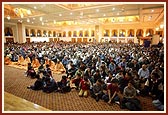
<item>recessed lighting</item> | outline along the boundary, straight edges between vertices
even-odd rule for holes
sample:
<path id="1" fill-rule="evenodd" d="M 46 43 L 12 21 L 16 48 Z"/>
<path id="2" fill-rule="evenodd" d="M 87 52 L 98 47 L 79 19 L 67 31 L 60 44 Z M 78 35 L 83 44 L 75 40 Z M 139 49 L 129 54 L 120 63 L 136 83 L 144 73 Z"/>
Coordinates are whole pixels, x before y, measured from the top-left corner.
<path id="1" fill-rule="evenodd" d="M 34 23 L 33 21 L 32 24 Z"/>
<path id="2" fill-rule="evenodd" d="M 103 14 L 103 16 L 106 16 L 106 14 Z"/>
<path id="3" fill-rule="evenodd" d="M 74 14 L 72 13 L 71 11 L 70 15 Z"/>
<path id="4" fill-rule="evenodd" d="M 153 8 L 151 11 L 152 12 L 154 12 Z"/>
<path id="5" fill-rule="evenodd" d="M 32 19 L 35 20 L 35 18 Z"/>
<path id="6" fill-rule="evenodd" d="M 27 10 L 27 14 L 30 15 L 31 13 L 31 11 L 29 10 Z"/>
<path id="7" fill-rule="evenodd" d="M 34 5 L 34 9 L 37 9 L 36 5 L 35 7 Z"/>
<path id="8" fill-rule="evenodd" d="M 99 12 L 99 9 L 96 9 L 96 12 Z"/>
<path id="9" fill-rule="evenodd" d="M 62 14 L 59 14 L 59 16 L 62 16 Z"/>
<path id="10" fill-rule="evenodd" d="M 34 5 L 34 9 L 37 9 L 36 5 L 35 7 Z"/>
<path id="11" fill-rule="evenodd" d="M 112 8 L 112 10 L 115 10 L 115 8 Z"/>

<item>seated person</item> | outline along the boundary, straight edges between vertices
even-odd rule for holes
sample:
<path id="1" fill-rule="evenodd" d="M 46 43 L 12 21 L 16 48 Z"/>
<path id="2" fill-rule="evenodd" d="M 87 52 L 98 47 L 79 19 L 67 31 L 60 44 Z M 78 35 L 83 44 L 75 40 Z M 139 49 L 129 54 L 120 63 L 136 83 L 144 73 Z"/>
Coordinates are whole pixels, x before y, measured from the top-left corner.
<path id="1" fill-rule="evenodd" d="M 74 74 L 76 73 L 76 69 L 74 65 L 73 66 L 72 64 L 70 69 L 68 69 L 67 73 L 67 77 L 68 75 L 70 79 L 75 77 L 73 76 L 77 76 Z"/>
<path id="2" fill-rule="evenodd" d="M 26 74 L 27 78 L 29 76 L 32 78 L 34 78 L 36 74 L 35 70 L 34 69 L 31 64 L 32 63 L 28 63 L 28 65 L 26 73 L 27 75 Z"/>
<path id="3" fill-rule="evenodd" d="M 37 73 L 39 74 L 44 72 L 45 70 L 44 65 L 43 67 L 43 63 L 41 63 L 41 64 L 38 68 L 38 72 Z"/>
<path id="4" fill-rule="evenodd" d="M 80 75 L 79 72 L 73 80 L 72 78 L 72 84 L 75 84 L 75 89 L 78 90 L 79 89 L 79 85 L 82 79 L 81 73 Z"/>
<path id="5" fill-rule="evenodd" d="M 133 111 L 138 111 L 142 110 L 142 109 L 140 102 L 141 101 L 136 98 L 136 90 L 132 84 L 132 81 L 129 81 L 128 85 L 124 88 L 123 97 L 121 100 L 121 105 L 120 106 L 123 110 L 125 108 L 130 110 Z"/>
<path id="6" fill-rule="evenodd" d="M 24 61 L 20 64 L 23 66 L 27 66 L 28 63 L 31 63 L 30 58 L 29 59 L 28 55 L 26 55 Z"/>
<path id="7" fill-rule="evenodd" d="M 55 62 L 51 60 L 49 60 L 48 64 L 49 64 L 52 71 L 55 70 Z"/>
<path id="8" fill-rule="evenodd" d="M 4 60 L 5 65 L 10 65 L 12 63 L 10 58 L 7 56 L 6 57 L 5 55 Z"/>
<path id="9" fill-rule="evenodd" d="M 24 59 L 22 55 L 20 53 L 19 55 L 17 65 L 22 65 L 22 64 L 24 61 Z"/>
<path id="10" fill-rule="evenodd" d="M 33 68 L 38 68 L 40 65 L 39 60 L 37 58 L 33 57 L 32 60 L 32 64 Z"/>
<path id="11" fill-rule="evenodd" d="M 49 65 L 49 61 L 48 57 L 44 57 L 45 63 L 44 61 L 44 65 L 48 65 L 47 64 Z"/>
<path id="12" fill-rule="evenodd" d="M 66 92 L 70 92 L 71 90 L 70 86 L 70 82 L 66 76 L 64 75 L 63 74 L 61 81 L 57 82 L 58 86 L 58 90 L 63 93 Z"/>
<path id="13" fill-rule="evenodd" d="M 164 92 L 161 92 L 159 96 L 158 95 L 158 99 L 157 97 L 156 99 L 152 101 L 152 103 L 158 110 L 163 111 L 164 109 Z"/>
<path id="14" fill-rule="evenodd" d="M 34 84 L 34 85 L 29 86 L 27 87 L 28 89 L 37 90 L 41 90 L 43 86 L 43 84 L 42 79 L 41 79 L 39 74 L 36 74 L 35 78 L 37 79 Z"/>
<path id="15" fill-rule="evenodd" d="M 88 97 L 88 92 L 90 88 L 90 84 L 91 84 L 87 77 L 85 75 L 84 77 L 80 82 L 79 86 L 80 90 L 79 95 L 80 97 L 85 96 L 83 97 Z"/>
<path id="16" fill-rule="evenodd" d="M 98 103 L 99 99 L 101 99 L 104 93 L 103 94 L 102 80 L 100 79 L 98 79 L 95 84 L 94 83 L 92 89 L 90 89 L 90 93 L 92 98 L 94 98 Z"/>
<path id="17" fill-rule="evenodd" d="M 43 90 L 42 88 L 43 92 L 50 93 L 58 89 L 57 83 L 56 82 L 52 77 L 52 80 L 48 74 L 47 74 L 45 78 L 43 78 L 43 82 L 44 80 L 43 85 Z"/>
<path id="18" fill-rule="evenodd" d="M 57 64 L 56 62 L 54 69 L 54 72 L 58 73 L 62 73 L 66 72 L 66 70 L 63 65 L 61 61 L 60 63 L 60 60 L 57 60 Z"/>
<path id="19" fill-rule="evenodd" d="M 113 102 L 118 102 L 120 99 L 118 93 L 119 95 L 119 91 L 118 80 L 116 79 L 114 79 L 110 82 L 112 83 L 108 85 L 107 88 L 107 93 L 106 94 L 102 96 L 102 98 L 104 101 L 109 103 L 110 104 Z"/>
<path id="20" fill-rule="evenodd" d="M 45 70 L 47 74 L 50 74 L 48 75 L 52 77 L 52 69 L 51 71 L 50 66 L 51 65 L 47 64 Z"/>

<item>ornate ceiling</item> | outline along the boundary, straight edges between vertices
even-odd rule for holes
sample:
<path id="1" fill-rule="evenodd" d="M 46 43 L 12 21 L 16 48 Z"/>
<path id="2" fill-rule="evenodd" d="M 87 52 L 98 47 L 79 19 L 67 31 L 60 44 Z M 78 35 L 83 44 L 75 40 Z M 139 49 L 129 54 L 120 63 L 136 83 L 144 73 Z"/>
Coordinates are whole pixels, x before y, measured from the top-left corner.
<path id="1" fill-rule="evenodd" d="M 152 22 L 154 24 L 159 24 L 164 22 L 164 4 L 162 3 L 153 3 L 148 4 L 144 2 L 140 3 L 115 3 L 111 2 L 97 3 L 99 2 L 93 3 L 86 3 L 88 2 L 82 3 L 58 3 L 56 2 L 52 3 L 48 2 L 44 3 L 36 2 L 38 3 L 26 3 L 25 5 L 25 2 L 21 3 L 11 3 L 13 2 L 7 3 L 6 1 L 3 5 L 4 15 L 4 22 L 18 23 L 18 22 L 22 23 L 26 25 L 33 25 L 49 27 L 58 28 L 56 27 L 67 26 L 97 25 L 101 24 L 102 25 L 122 24 L 126 23 L 130 24 L 137 23 L 148 23 Z"/>

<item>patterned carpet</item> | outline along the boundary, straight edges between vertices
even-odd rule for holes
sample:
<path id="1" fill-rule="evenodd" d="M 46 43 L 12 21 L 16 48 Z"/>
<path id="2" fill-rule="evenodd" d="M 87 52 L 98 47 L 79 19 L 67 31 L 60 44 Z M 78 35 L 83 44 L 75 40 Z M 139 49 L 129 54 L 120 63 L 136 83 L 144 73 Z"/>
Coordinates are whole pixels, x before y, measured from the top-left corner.
<path id="1" fill-rule="evenodd" d="M 41 91 L 35 91 L 28 89 L 27 90 L 27 86 L 31 85 L 34 83 L 35 79 L 31 79 L 27 77 L 24 76 L 24 69 L 20 69 L 4 65 L 4 91 L 12 94 L 16 96 L 20 97 L 29 101 L 37 104 L 51 110 L 56 111 L 128 111 L 125 109 L 120 109 L 119 105 L 115 104 L 111 105 L 111 106 L 101 100 L 98 102 L 97 102 L 93 99 L 90 97 L 87 98 L 81 97 L 78 96 L 78 91 L 77 91 L 74 89 L 73 88 L 71 92 L 64 94 L 60 94 L 62 93 L 55 92 L 48 94 L 44 93 Z M 156 110 L 152 104 L 152 100 L 150 98 L 146 97 L 139 97 L 139 98 L 141 101 L 143 107 L 143 111 L 156 111 Z M 55 80 L 59 80 L 61 77 L 61 75 L 58 75 L 54 74 L 54 76 Z"/>

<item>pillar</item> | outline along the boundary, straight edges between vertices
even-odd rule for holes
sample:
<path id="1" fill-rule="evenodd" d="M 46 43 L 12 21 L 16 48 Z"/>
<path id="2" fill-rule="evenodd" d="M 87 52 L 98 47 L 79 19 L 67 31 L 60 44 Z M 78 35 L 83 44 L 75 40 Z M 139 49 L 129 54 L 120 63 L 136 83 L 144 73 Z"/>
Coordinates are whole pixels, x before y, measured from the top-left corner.
<path id="1" fill-rule="evenodd" d="M 27 40 L 24 38 L 25 33 L 24 35 L 25 28 L 24 30 L 22 23 L 17 23 L 18 37 L 18 41 L 19 43 L 23 43 Z"/>

